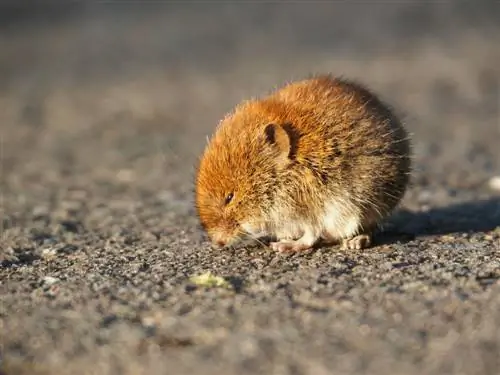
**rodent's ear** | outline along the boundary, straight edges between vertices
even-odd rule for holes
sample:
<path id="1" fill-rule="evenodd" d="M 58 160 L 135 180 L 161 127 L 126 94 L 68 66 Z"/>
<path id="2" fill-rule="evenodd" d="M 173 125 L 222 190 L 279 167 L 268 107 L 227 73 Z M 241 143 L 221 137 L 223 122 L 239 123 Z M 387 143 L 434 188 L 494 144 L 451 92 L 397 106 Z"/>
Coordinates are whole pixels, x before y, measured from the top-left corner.
<path id="1" fill-rule="evenodd" d="M 270 123 L 265 128 L 265 132 L 266 140 L 269 144 L 274 146 L 278 148 L 280 152 L 285 158 L 289 158 L 291 147 L 291 140 L 286 130 L 281 125 Z"/>

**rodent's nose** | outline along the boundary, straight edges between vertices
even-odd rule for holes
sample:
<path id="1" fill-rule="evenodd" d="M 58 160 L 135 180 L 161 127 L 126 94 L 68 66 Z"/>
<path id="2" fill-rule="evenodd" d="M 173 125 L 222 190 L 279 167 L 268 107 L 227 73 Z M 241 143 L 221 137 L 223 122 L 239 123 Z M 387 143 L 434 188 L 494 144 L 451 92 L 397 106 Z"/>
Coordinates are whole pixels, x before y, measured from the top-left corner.
<path id="1" fill-rule="evenodd" d="M 217 232 L 212 233 L 210 237 L 211 237 L 211 243 L 212 247 L 218 249 L 222 248 L 226 246 L 228 241 L 228 238 L 226 238 L 225 234 L 217 231 Z"/>

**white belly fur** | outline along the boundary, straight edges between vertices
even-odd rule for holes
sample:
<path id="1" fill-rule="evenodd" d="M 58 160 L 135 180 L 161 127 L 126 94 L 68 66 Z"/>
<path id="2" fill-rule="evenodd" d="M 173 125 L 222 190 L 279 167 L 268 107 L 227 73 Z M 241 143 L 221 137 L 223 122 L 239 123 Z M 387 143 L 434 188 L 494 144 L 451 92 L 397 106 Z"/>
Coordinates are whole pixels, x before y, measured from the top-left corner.
<path id="1" fill-rule="evenodd" d="M 296 239 L 301 237 L 305 234 L 318 238 L 322 237 L 327 240 L 338 240 L 354 236 L 359 233 L 361 222 L 358 208 L 347 200 L 342 200 L 341 204 L 339 199 L 325 204 L 324 209 L 315 216 L 312 212 L 310 218 L 304 218 L 300 219 L 290 213 L 290 215 L 284 215 L 283 212 L 277 212 L 273 215 L 274 227 L 274 235 L 279 239 Z"/>
<path id="2" fill-rule="evenodd" d="M 358 208 L 348 201 L 341 203 L 338 201 L 334 201 L 325 205 L 324 213 L 320 221 L 322 224 L 322 235 L 328 238 L 336 239 L 347 238 L 357 235 L 361 225 L 360 217 Z"/>

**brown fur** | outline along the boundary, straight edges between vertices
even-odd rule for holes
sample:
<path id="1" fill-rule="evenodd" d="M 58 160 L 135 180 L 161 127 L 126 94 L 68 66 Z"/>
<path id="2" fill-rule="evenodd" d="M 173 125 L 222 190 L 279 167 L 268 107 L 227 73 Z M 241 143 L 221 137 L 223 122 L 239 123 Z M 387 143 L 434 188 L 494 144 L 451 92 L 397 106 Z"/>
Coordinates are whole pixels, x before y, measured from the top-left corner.
<path id="1" fill-rule="evenodd" d="M 214 243 L 230 244 L 246 235 L 240 224 L 251 222 L 269 234 L 274 234 L 276 210 L 283 220 L 304 220 L 314 223 L 321 218 L 317 215 L 331 198 L 355 202 L 355 209 L 346 204 L 346 217 L 356 212 L 362 219 L 357 233 L 367 233 L 392 211 L 404 194 L 409 179 L 410 165 L 410 145 L 404 128 L 388 107 L 361 85 L 331 76 L 321 76 L 289 84 L 262 99 L 243 102 L 222 120 L 201 157 L 196 182 L 196 204 L 200 220 Z M 230 203 L 224 204 L 229 193 L 235 194 Z"/>

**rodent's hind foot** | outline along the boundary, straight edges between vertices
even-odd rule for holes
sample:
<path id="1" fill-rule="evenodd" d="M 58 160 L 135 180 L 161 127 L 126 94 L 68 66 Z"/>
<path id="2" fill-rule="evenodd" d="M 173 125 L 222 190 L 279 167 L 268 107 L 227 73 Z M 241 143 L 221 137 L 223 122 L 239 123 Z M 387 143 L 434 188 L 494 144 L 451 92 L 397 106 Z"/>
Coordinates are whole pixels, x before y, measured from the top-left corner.
<path id="1" fill-rule="evenodd" d="M 270 245 L 272 249 L 279 252 L 284 253 L 303 252 L 312 249 L 312 245 L 310 245 L 300 241 L 300 240 L 296 241 L 290 240 L 282 240 L 278 242 L 271 242 Z"/>
<path id="2" fill-rule="evenodd" d="M 367 248 L 371 246 L 372 240 L 372 236 L 369 234 L 361 234 L 350 238 L 344 239 L 342 242 L 341 249 L 344 250 L 359 250 Z"/>

